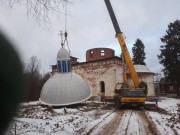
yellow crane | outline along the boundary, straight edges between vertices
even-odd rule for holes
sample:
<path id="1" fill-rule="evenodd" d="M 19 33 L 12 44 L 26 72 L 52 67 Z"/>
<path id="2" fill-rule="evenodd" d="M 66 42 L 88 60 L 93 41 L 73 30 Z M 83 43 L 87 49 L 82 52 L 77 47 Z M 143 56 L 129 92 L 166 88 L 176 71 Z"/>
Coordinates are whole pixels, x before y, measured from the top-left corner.
<path id="1" fill-rule="evenodd" d="M 116 32 L 116 36 L 118 39 L 120 47 L 121 48 L 123 57 L 125 61 L 127 67 L 130 73 L 131 78 L 134 84 L 134 87 L 132 88 L 131 89 L 127 83 L 127 80 L 125 71 L 123 71 L 123 83 L 119 84 L 117 84 L 114 91 L 115 95 L 114 96 L 115 102 L 120 104 L 121 105 L 131 105 L 144 106 L 146 98 L 147 92 L 147 84 L 144 82 L 139 80 L 137 73 L 134 66 L 128 50 L 126 45 L 124 37 L 122 31 L 121 31 L 119 26 L 117 20 L 110 2 L 110 0 L 104 0 L 108 10 L 110 16 L 115 30 Z"/>

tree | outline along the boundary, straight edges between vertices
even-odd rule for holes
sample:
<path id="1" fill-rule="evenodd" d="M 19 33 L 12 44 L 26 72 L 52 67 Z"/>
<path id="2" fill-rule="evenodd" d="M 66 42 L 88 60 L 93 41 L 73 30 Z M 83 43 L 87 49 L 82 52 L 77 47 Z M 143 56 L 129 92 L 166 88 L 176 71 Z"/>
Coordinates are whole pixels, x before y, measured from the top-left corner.
<path id="1" fill-rule="evenodd" d="M 30 59 L 29 63 L 28 63 L 26 68 L 25 69 L 25 75 L 24 73 L 26 80 L 27 95 L 26 99 L 27 97 L 27 100 L 35 100 L 38 96 L 39 90 L 40 92 L 39 86 L 40 88 L 39 81 L 41 77 L 39 70 L 40 66 L 40 63 L 36 56 L 32 56 Z"/>
<path id="2" fill-rule="evenodd" d="M 71 0 L 1 0 L 0 2 L 4 4 L 2 5 L 7 5 L 11 8 L 15 6 L 16 5 L 22 5 L 26 6 L 27 11 L 26 12 L 28 17 L 32 17 L 34 19 L 35 23 L 39 25 L 44 24 L 46 27 L 51 24 L 51 21 L 50 16 L 54 15 L 54 13 L 58 16 L 62 14 L 66 14 L 66 10 L 65 12 L 64 7 L 66 7 L 68 3 L 72 3 Z"/>
<path id="3" fill-rule="evenodd" d="M 32 100 L 37 100 L 39 99 L 41 90 L 45 82 L 50 78 L 50 74 L 48 73 L 42 74 L 44 75 L 40 74 L 40 61 L 36 56 L 32 56 L 30 59 L 30 60 L 25 69 L 24 75 L 26 82 L 26 91 L 27 89 L 26 97 L 23 99 L 27 101 Z"/>
<path id="4" fill-rule="evenodd" d="M 168 25 L 168 30 L 166 30 L 166 34 L 161 38 L 159 39 L 165 44 L 160 46 L 160 50 L 161 52 L 159 56 L 158 54 L 159 63 L 163 65 L 164 67 L 163 71 L 165 76 L 166 76 L 167 80 L 174 84 L 178 84 L 176 85 L 180 86 L 180 20 L 176 20 Z M 177 95 L 180 96 L 180 92 L 178 89 Z"/>
<path id="5" fill-rule="evenodd" d="M 133 46 L 132 50 L 133 54 L 133 58 L 132 59 L 134 64 L 142 65 L 146 65 L 147 64 L 143 61 L 146 59 L 145 55 L 146 55 L 144 51 L 144 47 L 145 49 L 144 45 L 140 39 L 137 39 L 134 45 Z"/>

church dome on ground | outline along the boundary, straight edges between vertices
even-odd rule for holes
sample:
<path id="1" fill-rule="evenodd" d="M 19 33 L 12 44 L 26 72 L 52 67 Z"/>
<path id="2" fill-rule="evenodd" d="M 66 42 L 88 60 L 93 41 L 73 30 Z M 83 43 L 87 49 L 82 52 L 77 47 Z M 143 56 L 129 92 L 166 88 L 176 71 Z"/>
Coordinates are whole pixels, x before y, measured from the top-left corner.
<path id="1" fill-rule="evenodd" d="M 61 47 L 58 52 L 57 55 L 57 73 L 47 80 L 43 87 L 41 91 L 40 97 L 39 99 L 42 104 L 53 106 L 62 106 L 76 104 L 88 99 L 91 95 L 91 91 L 87 83 L 82 77 L 77 74 L 72 72 L 72 68 L 70 56 L 69 52 L 65 49 L 64 45 L 65 41 L 63 41 L 63 37 L 61 37 Z M 63 36 L 62 32 L 61 35 L 62 36 Z"/>
<path id="2" fill-rule="evenodd" d="M 78 74 L 72 73 L 66 73 L 60 74 L 62 73 L 57 73 L 49 79 L 44 85 L 41 92 L 40 98 L 40 102 L 47 105 L 58 106 L 69 105 L 78 103 L 83 101 L 87 99 L 91 96 L 91 92 L 89 87 L 85 80 L 80 76 Z"/>

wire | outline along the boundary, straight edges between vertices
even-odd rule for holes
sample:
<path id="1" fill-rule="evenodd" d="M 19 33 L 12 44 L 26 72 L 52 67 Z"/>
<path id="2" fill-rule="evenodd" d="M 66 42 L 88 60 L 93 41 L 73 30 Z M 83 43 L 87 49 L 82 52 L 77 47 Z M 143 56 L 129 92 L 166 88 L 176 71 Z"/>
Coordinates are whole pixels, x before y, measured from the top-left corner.
<path id="1" fill-rule="evenodd" d="M 64 45 L 66 41 L 66 43 L 68 48 L 69 54 L 71 57 L 71 53 L 70 49 L 67 38 L 68 33 L 65 31 L 64 36 L 65 36 Z"/>
<path id="2" fill-rule="evenodd" d="M 65 7 L 65 33 L 67 30 L 67 3 L 69 2 L 66 2 Z"/>
<path id="3" fill-rule="evenodd" d="M 68 1 L 66 1 L 65 6 L 65 29 L 64 38 L 65 36 L 64 44 L 64 46 L 66 42 L 67 44 L 68 50 L 69 52 L 70 57 L 71 56 L 71 52 L 70 49 L 67 38 L 68 35 L 67 30 L 67 7 Z"/>

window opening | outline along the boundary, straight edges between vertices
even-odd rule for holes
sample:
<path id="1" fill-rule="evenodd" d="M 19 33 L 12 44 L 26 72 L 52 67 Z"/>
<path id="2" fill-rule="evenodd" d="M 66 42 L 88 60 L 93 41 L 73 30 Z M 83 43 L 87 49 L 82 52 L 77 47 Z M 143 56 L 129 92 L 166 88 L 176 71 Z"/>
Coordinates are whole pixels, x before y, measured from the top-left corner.
<path id="1" fill-rule="evenodd" d="M 100 83 L 100 87 L 101 93 L 105 93 L 105 85 L 104 81 L 101 81 Z"/>
<path id="2" fill-rule="evenodd" d="M 62 62 L 58 61 L 58 71 L 61 72 L 61 63 Z"/>
<path id="3" fill-rule="evenodd" d="M 170 90 L 173 90 L 173 86 L 170 86 Z"/>
<path id="4" fill-rule="evenodd" d="M 103 50 L 101 50 L 101 56 L 105 56 L 105 51 Z"/>
<path id="5" fill-rule="evenodd" d="M 63 72 L 67 72 L 66 60 L 65 62 L 64 60 L 62 64 L 63 66 Z"/>
<path id="6" fill-rule="evenodd" d="M 93 51 L 90 52 L 90 57 L 93 57 Z"/>

